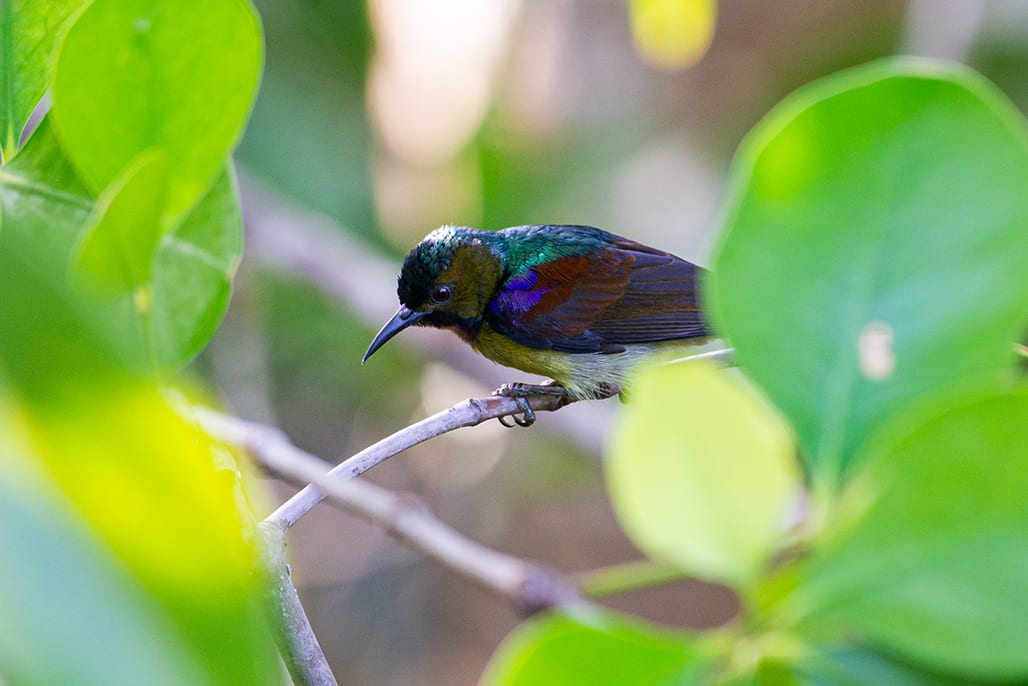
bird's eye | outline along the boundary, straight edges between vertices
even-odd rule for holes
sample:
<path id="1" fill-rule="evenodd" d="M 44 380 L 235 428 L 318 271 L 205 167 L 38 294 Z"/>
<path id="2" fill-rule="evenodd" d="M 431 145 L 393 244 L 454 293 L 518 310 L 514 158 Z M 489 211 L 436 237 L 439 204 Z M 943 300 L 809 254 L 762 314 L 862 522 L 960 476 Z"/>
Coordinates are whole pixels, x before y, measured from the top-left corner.
<path id="1" fill-rule="evenodd" d="M 431 295 L 433 302 L 440 304 L 447 302 L 452 296 L 452 292 L 450 288 L 446 286 L 442 286 L 435 289 Z"/>

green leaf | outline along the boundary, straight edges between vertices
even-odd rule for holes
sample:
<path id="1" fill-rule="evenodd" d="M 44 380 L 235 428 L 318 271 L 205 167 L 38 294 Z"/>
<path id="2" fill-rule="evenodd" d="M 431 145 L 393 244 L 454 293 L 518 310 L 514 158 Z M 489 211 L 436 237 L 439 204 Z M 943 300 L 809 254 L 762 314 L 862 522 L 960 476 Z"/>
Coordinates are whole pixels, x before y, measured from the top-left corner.
<path id="1" fill-rule="evenodd" d="M 169 164 L 162 150 L 157 149 L 140 154 L 113 183 L 106 188 L 97 201 L 93 219 L 79 248 L 75 267 L 78 276 L 96 290 L 111 295 L 121 295 L 149 284 L 154 251 L 162 234 L 160 217 L 163 205 Z"/>
<path id="2" fill-rule="evenodd" d="M 914 431 L 885 437 L 869 458 L 866 471 L 854 480 L 845 496 L 838 525 L 828 533 L 793 597 L 786 602 L 786 612 L 799 617 L 810 630 L 855 633 L 885 650 L 901 653 L 930 667 L 974 676 L 997 678 L 1028 677 L 1028 654 L 1023 647 L 1028 631 L 1028 477 L 1028 388 L 980 398 L 931 418 Z"/>
<path id="3" fill-rule="evenodd" d="M 97 193 L 111 183 L 137 155 L 154 147 L 164 149 L 170 166 L 166 214 L 176 219 L 203 195 L 239 138 L 258 86 L 262 55 L 260 22 L 246 0 L 96 0 L 82 13 L 67 34 L 58 59 L 54 87 L 53 116 L 68 155 L 88 186 Z"/>
<path id="4" fill-rule="evenodd" d="M 0 233 L 0 379 L 25 407 L 23 422 L 34 461 L 61 492 L 61 499 L 73 508 L 168 616 L 190 659 L 212 684 L 277 684 L 279 677 L 277 660 L 260 603 L 264 593 L 257 570 L 252 515 L 237 508 L 240 477 L 233 467 L 224 468 L 225 452 L 166 405 L 159 392 L 124 364 L 118 338 L 119 319 L 109 308 L 97 307 L 68 286 L 66 278 L 36 264 L 42 254 Z M 7 426 L 0 424 L 0 448 L 5 444 Z M 75 568 L 61 568 L 62 575 L 75 574 Z M 74 604 L 63 611 L 79 612 Z"/>
<path id="5" fill-rule="evenodd" d="M 75 307 L 108 310 L 107 326 L 96 334 L 114 342 L 124 362 L 133 358 L 140 367 L 155 361 L 161 370 L 177 369 L 190 360 L 208 341 L 226 311 L 231 290 L 231 280 L 242 254 L 242 222 L 232 169 L 224 168 L 204 197 L 175 229 L 163 234 L 151 259 L 147 299 L 137 300 L 133 293 L 111 302 L 91 304 L 81 300 Z M 23 253 L 31 253 L 33 266 L 55 282 L 65 278 L 77 245 L 82 245 L 93 204 L 64 156 L 47 118 L 13 163 L 0 169 L 0 246 L 16 242 Z M 114 251 L 115 265 L 101 262 L 100 269 L 117 268 L 121 240 L 135 251 L 131 255 L 138 268 L 145 268 L 144 253 L 159 224 L 139 225 L 139 236 L 132 232 L 133 216 L 122 216 L 124 233 L 105 234 L 101 248 Z M 56 328 L 52 336 L 43 337 L 54 345 L 68 347 Z M 144 205 L 146 201 L 145 177 L 138 187 Z M 124 209 L 129 210 L 134 203 L 127 200 Z M 152 334 L 150 343 L 146 337 L 147 326 Z"/>
<path id="6" fill-rule="evenodd" d="M 114 562 L 99 541 L 93 540 L 52 494 L 11 481 L 10 469 L 0 469 L 0 516 L 4 529 L 0 542 L 0 646 L 0 671 L 11 684 L 72 684 L 104 686 L 135 685 L 145 673 L 147 684 L 210 684 L 196 668 L 184 642 L 166 614 L 127 573 Z M 10 464 L 11 454 L 0 455 L 0 468 Z"/>
<path id="7" fill-rule="evenodd" d="M 93 202 L 65 157 L 46 117 L 20 154 L 8 165 L 0 168 L 0 240 L 17 240 L 26 246 L 33 244 L 40 253 L 50 253 L 50 259 L 36 261 L 55 276 L 65 273 L 75 244 L 85 227 Z"/>
<path id="8" fill-rule="evenodd" d="M 0 145 L 5 163 L 9 163 L 16 154 L 20 136 L 32 111 L 50 85 L 53 56 L 62 26 L 75 11 L 86 4 L 83 0 L 4 0 L 0 5 Z"/>
<path id="9" fill-rule="evenodd" d="M 585 616 L 570 614 L 552 614 L 523 622 L 504 642 L 493 656 L 480 682 L 483 686 L 565 686 L 569 684 L 589 684 L 593 686 L 641 686 L 701 683 L 700 679 L 712 662 L 698 652 L 693 642 L 686 636 L 676 636 L 623 618 L 612 613 L 603 614 L 591 611 Z"/>
<path id="10" fill-rule="evenodd" d="M 214 684 L 279 684 L 278 659 L 262 607 L 264 594 L 258 565 L 252 514 L 237 510 L 240 477 L 233 463 L 225 467 L 226 454 L 198 429 L 189 425 L 166 404 L 156 388 L 114 376 L 105 383 L 83 383 L 74 377 L 53 389 L 63 400 L 32 406 L 32 420 L 38 456 L 60 491 L 171 617 L 192 658 Z"/>
<path id="11" fill-rule="evenodd" d="M 12 164 L 0 169 L 0 280 L 4 297 L 0 299 L 0 354 L 3 368 L 0 374 L 27 392 L 32 388 L 45 397 L 62 378 L 106 374 L 115 364 L 114 357 L 126 358 L 133 349 L 141 352 L 143 343 L 138 327 L 126 326 L 126 320 L 112 321 L 103 313 L 104 308 L 68 288 L 67 272 L 73 249 L 85 229 L 92 204 L 63 155 L 46 119 Z M 106 361 L 101 363 L 102 350 L 108 350 Z"/>
<path id="12" fill-rule="evenodd" d="M 65 279 L 36 266 L 37 253 L 22 250 L 18 241 L 3 242 L 0 253 L 0 357 L 0 378 L 25 406 L 24 432 L 30 437 L 33 459 L 75 510 L 168 616 L 191 661 L 213 684 L 277 684 L 277 659 L 259 602 L 263 595 L 256 564 L 252 516 L 236 507 L 240 476 L 224 467 L 224 452 L 169 408 L 156 389 L 140 381 L 123 363 L 115 335 L 119 322 L 109 309 L 94 307 L 68 288 Z M 6 426 L 0 426 L 0 447 L 4 444 Z M 79 612 L 74 604 L 63 611 Z"/>
<path id="13" fill-rule="evenodd" d="M 222 172 L 206 195 L 185 220 L 163 238 L 154 259 L 152 289 L 151 320 L 154 357 L 161 368 L 170 369 L 181 367 L 201 350 L 220 324 L 229 304 L 232 279 L 241 258 L 243 246 L 243 224 L 233 170 L 230 166 Z"/>
<path id="14" fill-rule="evenodd" d="M 861 442 L 892 416 L 915 401 L 962 382 L 993 383 L 1013 367 L 1012 343 L 1028 312 L 1028 143 L 1022 118 L 996 89 L 977 75 L 955 65 L 903 59 L 871 64 L 819 81 L 784 100 L 748 137 L 737 158 L 723 237 L 713 270 L 711 301 L 720 328 L 734 344 L 739 362 L 791 420 L 816 480 L 835 482 Z"/>
<path id="15" fill-rule="evenodd" d="M 800 490 L 792 440 L 785 424 L 767 402 L 743 380 L 698 360 L 645 368 L 634 381 L 632 397 L 613 436 L 607 459 L 607 481 L 614 509 L 626 531 L 649 556 L 673 561 L 697 576 L 732 584 L 744 584 L 755 576 L 775 549 L 785 527 L 788 505 Z"/>
<path id="16" fill-rule="evenodd" d="M 979 682 L 964 680 L 934 672 L 924 671 L 863 648 L 853 646 L 841 647 L 813 646 L 789 667 L 797 676 L 797 683 L 809 686 L 880 686 L 886 684 L 890 686 L 970 686 Z"/>

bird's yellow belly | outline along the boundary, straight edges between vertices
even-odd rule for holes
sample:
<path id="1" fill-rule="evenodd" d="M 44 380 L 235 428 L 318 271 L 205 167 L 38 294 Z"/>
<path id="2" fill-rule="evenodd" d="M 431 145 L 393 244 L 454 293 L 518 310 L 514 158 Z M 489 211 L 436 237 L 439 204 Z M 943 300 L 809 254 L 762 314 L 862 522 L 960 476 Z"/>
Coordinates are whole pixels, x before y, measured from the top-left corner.
<path id="1" fill-rule="evenodd" d="M 665 343 L 627 345 L 626 352 L 605 354 L 591 353 L 580 353 L 576 354 L 528 347 L 511 340 L 484 323 L 479 334 L 472 344 L 483 356 L 500 364 L 527 372 L 550 377 L 566 389 L 576 398 L 596 397 L 604 386 L 624 389 L 632 370 L 640 361 L 661 351 L 702 343 L 704 339 L 673 341 Z"/>

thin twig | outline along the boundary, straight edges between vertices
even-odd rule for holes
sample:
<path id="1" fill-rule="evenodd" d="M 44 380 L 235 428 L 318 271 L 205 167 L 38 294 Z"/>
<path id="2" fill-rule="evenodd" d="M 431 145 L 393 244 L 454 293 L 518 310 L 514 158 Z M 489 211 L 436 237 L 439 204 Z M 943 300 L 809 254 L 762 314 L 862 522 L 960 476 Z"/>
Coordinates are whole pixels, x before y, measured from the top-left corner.
<path id="1" fill-rule="evenodd" d="M 332 469 L 328 474 L 329 478 L 352 479 L 385 460 L 413 446 L 439 435 L 459 428 L 474 426 L 490 419 L 518 414 L 520 410 L 514 398 L 492 396 L 486 398 L 465 400 L 445 410 L 398 431 L 357 453 Z M 290 528 L 304 515 L 326 497 L 326 492 L 311 480 L 306 486 L 272 513 L 267 519 L 286 529 Z M 534 411 L 553 411 L 562 406 L 563 398 L 550 395 L 540 395 L 526 398 Z"/>
<path id="2" fill-rule="evenodd" d="M 312 484 L 335 506 L 378 525 L 403 544 L 415 549 L 487 590 L 506 599 L 519 611 L 529 614 L 560 605 L 571 604 L 581 601 L 578 591 L 557 573 L 537 564 L 495 551 L 465 537 L 436 518 L 414 497 L 393 492 L 363 480 L 347 480 L 329 472 L 328 463 L 292 445 L 281 431 L 197 407 L 193 412 L 198 422 L 208 434 L 226 442 L 246 447 L 257 461 L 271 471 L 291 482 Z M 481 408 L 481 421 L 504 412 L 510 414 L 518 410 L 507 405 L 508 398 L 489 398 Z M 286 529 L 281 522 L 267 518 L 264 526 L 278 526 L 283 533 Z M 537 409 L 547 409 L 539 396 Z"/>

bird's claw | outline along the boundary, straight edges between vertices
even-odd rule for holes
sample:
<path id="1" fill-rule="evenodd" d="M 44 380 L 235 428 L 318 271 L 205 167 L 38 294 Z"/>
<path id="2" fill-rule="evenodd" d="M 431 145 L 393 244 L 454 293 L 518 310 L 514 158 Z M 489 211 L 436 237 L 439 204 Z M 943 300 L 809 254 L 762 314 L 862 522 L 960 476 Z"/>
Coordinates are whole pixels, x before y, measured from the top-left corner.
<path id="1" fill-rule="evenodd" d="M 515 424 L 522 427 L 528 427 L 535 423 L 536 419 L 535 413 L 525 397 L 512 396 L 521 411 L 523 415 L 519 418 L 517 415 L 510 415 Z M 505 416 L 496 417 L 500 423 L 506 427 L 513 428 L 514 424 L 508 424 L 505 420 Z"/>
<path id="2" fill-rule="evenodd" d="M 518 382 L 504 384 L 492 392 L 494 396 L 499 396 L 517 398 L 524 398 L 537 395 L 548 395 L 564 397 L 568 397 L 569 393 L 564 387 L 555 383 L 537 384 L 530 384 Z"/>

